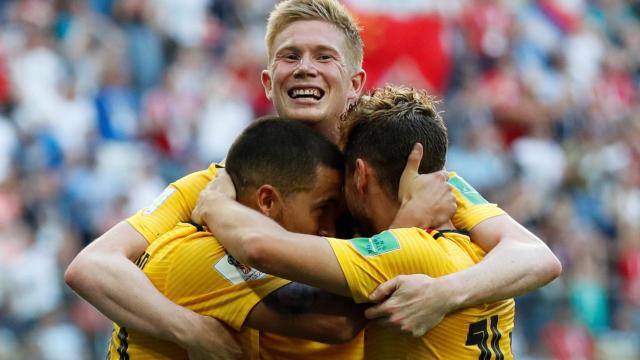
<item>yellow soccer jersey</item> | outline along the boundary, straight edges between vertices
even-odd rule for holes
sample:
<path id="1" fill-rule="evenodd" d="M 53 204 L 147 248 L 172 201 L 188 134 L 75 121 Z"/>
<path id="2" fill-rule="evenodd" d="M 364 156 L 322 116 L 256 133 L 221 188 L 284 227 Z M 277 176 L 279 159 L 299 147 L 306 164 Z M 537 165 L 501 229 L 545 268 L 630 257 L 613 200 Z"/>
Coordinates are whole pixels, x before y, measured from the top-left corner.
<path id="1" fill-rule="evenodd" d="M 241 330 L 245 320 L 252 308 L 271 292 L 290 282 L 274 277 L 242 265 L 226 253 L 218 241 L 209 232 L 200 232 L 191 224 L 178 224 L 175 228 L 156 240 L 139 260 L 138 264 L 156 287 L 171 301 L 201 314 L 219 319 L 240 333 L 234 334 L 251 359 L 258 359 L 258 332 L 251 330 Z M 159 340 L 115 325 L 109 348 L 109 359 L 133 359 L 137 360 L 158 359 L 187 359 L 187 353 L 175 344 Z"/>
<path id="2" fill-rule="evenodd" d="M 469 184 L 461 177 L 454 172 L 449 172 L 449 184 L 452 186 L 457 205 L 457 209 L 451 220 L 456 228 L 470 230 L 481 222 L 492 217 L 507 214 L 495 204 L 490 203 L 486 200 Z"/>
<path id="3" fill-rule="evenodd" d="M 191 213 L 197 201 L 199 194 L 216 175 L 218 165 L 214 163 L 207 169 L 186 176 L 169 185 L 149 206 L 140 210 L 127 220 L 150 244 L 161 235 L 170 230 L 178 223 L 190 221 Z M 449 172 L 449 183 L 452 185 L 458 208 L 452 220 L 456 228 L 469 230 L 479 223 L 491 217 L 505 214 L 505 212 L 494 204 L 488 202 L 472 187 L 461 177 L 454 172 Z"/>
<path id="4" fill-rule="evenodd" d="M 208 169 L 193 173 L 182 178 L 172 183 L 148 206 L 140 210 L 134 215 L 127 219 L 128 223 L 134 227 L 151 244 L 155 239 L 174 228 L 179 222 L 189 222 L 191 217 L 191 213 L 195 207 L 199 194 L 216 175 L 218 164 L 212 163 Z"/>
<path id="5" fill-rule="evenodd" d="M 380 284 L 399 275 L 420 273 L 435 277 L 441 276 L 468 268 L 481 260 L 485 254 L 479 247 L 469 241 L 469 237 L 455 232 L 434 231 L 430 234 L 419 228 L 387 230 L 371 238 L 359 238 L 348 240 L 328 239 L 342 269 L 353 297 L 357 303 L 367 302 L 368 295 Z M 377 326 L 373 321 L 366 328 L 365 359 L 454 359 L 458 360 L 473 359 L 513 359 L 510 346 L 510 337 L 514 322 L 514 301 L 511 299 L 461 310 L 446 316 L 441 323 L 420 338 L 398 334 L 396 331 Z"/>
<path id="6" fill-rule="evenodd" d="M 284 359 L 313 360 L 337 359 L 344 360 L 362 360 L 364 357 L 364 331 L 347 343 L 333 345 L 310 341 L 302 339 L 282 336 L 275 334 L 264 332 L 259 332 L 260 356 L 260 360 L 280 360 Z"/>

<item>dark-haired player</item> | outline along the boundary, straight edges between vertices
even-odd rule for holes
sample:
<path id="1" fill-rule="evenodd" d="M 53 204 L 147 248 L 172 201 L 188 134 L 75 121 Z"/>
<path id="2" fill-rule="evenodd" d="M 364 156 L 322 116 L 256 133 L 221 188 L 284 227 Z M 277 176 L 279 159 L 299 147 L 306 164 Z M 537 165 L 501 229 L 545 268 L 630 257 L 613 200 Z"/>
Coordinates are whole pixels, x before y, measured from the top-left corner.
<path id="1" fill-rule="evenodd" d="M 302 349 L 294 346 L 284 347 L 272 337 L 263 336 L 248 328 L 331 343 L 346 342 L 352 339 L 364 325 L 363 309 L 358 309 L 352 300 L 322 292 L 305 285 L 290 283 L 246 266 L 234 259 L 209 232 L 190 223 L 181 223 L 152 243 L 137 263 L 157 289 L 174 302 L 200 314 L 217 318 L 238 332 L 232 332 L 249 359 L 294 358 L 308 358 Z M 257 121 L 244 131 L 233 144 L 227 158 L 226 169 L 237 184 L 238 202 L 276 221 L 288 230 L 301 233 L 335 236 L 335 222 L 340 201 L 343 172 L 342 155 L 337 146 L 318 133 L 299 123 L 275 118 Z M 109 349 L 109 359 L 187 359 L 186 351 L 173 343 L 160 340 L 115 324 Z M 314 352 L 315 358 L 337 356 L 342 359 L 362 359 L 361 343 L 350 344 L 326 347 L 324 352 Z"/>

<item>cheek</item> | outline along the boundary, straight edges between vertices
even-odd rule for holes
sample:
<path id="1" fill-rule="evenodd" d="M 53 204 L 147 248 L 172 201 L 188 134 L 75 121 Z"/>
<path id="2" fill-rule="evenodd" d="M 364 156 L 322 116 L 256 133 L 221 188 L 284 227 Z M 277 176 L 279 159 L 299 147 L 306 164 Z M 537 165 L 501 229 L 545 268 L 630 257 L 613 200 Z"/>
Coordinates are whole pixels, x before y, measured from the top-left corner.
<path id="1" fill-rule="evenodd" d="M 274 90 L 282 88 L 284 82 L 291 71 L 288 69 L 289 65 L 280 63 L 281 64 L 274 65 L 274 68 L 272 72 L 272 82 L 273 82 L 272 86 Z"/>
<path id="2" fill-rule="evenodd" d="M 315 234 L 318 230 L 318 224 L 317 222 L 308 209 L 295 208 L 297 209 L 291 209 L 284 215 L 288 217 L 289 230 L 293 232 L 307 234 Z"/>
<path id="3" fill-rule="evenodd" d="M 318 220 L 313 214 L 309 212 L 308 214 L 301 219 L 300 227 L 304 229 L 302 231 L 307 234 L 312 234 L 316 235 L 318 233 L 319 229 L 319 225 L 320 225 Z"/>

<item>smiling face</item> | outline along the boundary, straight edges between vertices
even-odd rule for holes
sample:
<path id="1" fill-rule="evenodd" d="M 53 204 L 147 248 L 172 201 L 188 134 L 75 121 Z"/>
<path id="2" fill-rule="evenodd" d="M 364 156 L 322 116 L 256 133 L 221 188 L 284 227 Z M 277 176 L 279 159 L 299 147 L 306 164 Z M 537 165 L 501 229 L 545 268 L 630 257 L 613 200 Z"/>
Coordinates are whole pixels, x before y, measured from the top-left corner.
<path id="1" fill-rule="evenodd" d="M 337 27 L 327 22 L 316 20 L 303 20 L 292 23 L 276 36 L 269 55 L 270 63 L 269 69 L 262 72 L 262 82 L 267 96 L 273 103 L 279 115 L 286 118 L 299 120 L 311 123 L 313 127 L 331 137 L 335 134 L 339 117 L 346 109 L 349 103 L 357 97 L 362 89 L 365 76 L 361 69 L 354 70 L 348 64 L 345 36 Z"/>

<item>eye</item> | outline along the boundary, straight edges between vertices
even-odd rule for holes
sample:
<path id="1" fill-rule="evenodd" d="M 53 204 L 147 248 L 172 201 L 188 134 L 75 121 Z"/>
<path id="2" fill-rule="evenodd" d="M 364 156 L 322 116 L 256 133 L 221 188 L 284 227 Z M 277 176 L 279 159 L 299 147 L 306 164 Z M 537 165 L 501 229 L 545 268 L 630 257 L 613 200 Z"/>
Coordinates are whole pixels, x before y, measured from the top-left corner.
<path id="1" fill-rule="evenodd" d="M 297 54 L 293 53 L 288 53 L 290 54 L 286 54 L 284 57 L 286 60 L 295 61 L 299 60 L 299 56 Z"/>
<path id="2" fill-rule="evenodd" d="M 333 59 L 335 58 L 331 55 L 327 54 L 322 54 L 318 56 L 318 60 L 323 61 L 328 61 Z"/>

